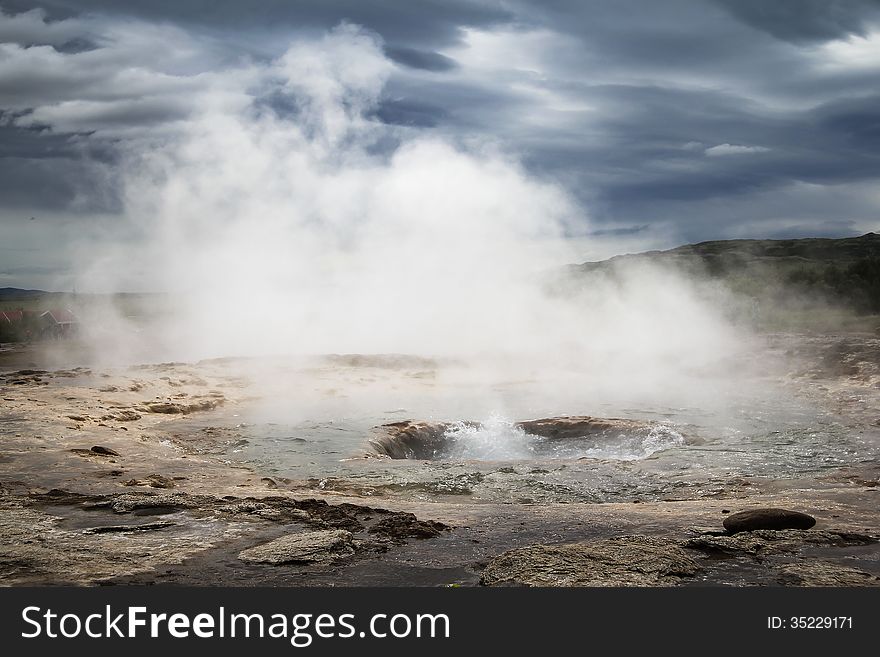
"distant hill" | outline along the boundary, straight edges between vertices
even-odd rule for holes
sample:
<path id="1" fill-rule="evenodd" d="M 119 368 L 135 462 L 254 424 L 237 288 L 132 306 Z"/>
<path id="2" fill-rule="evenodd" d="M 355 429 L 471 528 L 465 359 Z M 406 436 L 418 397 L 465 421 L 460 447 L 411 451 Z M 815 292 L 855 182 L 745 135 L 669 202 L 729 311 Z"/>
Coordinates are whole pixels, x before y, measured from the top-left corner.
<path id="1" fill-rule="evenodd" d="M 711 274 L 724 275 L 741 266 L 769 265 L 775 267 L 791 267 L 825 265 L 847 266 L 863 260 L 880 257 L 880 235 L 871 232 L 859 237 L 834 239 L 830 238 L 814 238 L 775 240 L 753 240 L 749 239 L 710 241 L 686 245 L 663 251 L 653 251 L 617 256 L 601 262 L 588 262 L 577 266 L 582 270 L 587 271 L 627 261 L 647 260 L 665 262 L 691 268 L 699 268 Z"/>
<path id="2" fill-rule="evenodd" d="M 29 290 L 9 287 L 0 288 L 0 301 L 6 301 L 22 299 L 31 299 L 41 297 L 50 293 L 42 290 Z"/>
<path id="3" fill-rule="evenodd" d="M 835 309 L 860 316 L 874 316 L 880 314 L 880 235 L 872 232 L 858 237 L 836 239 L 818 238 L 776 240 L 737 240 L 711 241 L 681 246 L 673 249 L 617 256 L 601 262 L 588 262 L 572 266 L 569 270 L 584 275 L 601 272 L 612 273 L 616 270 L 641 263 L 650 263 L 672 267 L 698 280 L 721 283 L 729 290 L 756 303 L 765 322 L 783 327 L 791 324 L 803 325 L 808 318 L 814 323 L 820 311 L 827 316 Z"/>

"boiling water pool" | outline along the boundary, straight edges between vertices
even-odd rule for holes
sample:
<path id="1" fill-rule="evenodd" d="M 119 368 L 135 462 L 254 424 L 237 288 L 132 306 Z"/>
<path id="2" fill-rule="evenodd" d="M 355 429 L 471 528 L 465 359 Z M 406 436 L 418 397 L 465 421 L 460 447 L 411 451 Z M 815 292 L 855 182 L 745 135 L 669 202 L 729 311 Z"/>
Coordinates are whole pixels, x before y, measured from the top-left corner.
<path id="1" fill-rule="evenodd" d="M 226 409 L 210 429 L 200 425 L 195 417 L 168 426 L 169 434 L 197 436 L 212 438 L 227 461 L 254 465 L 258 472 L 286 481 L 285 486 L 371 497 L 401 496 L 422 500 L 518 503 L 630 501 L 713 497 L 750 484 L 749 479 L 789 480 L 818 477 L 837 467 L 876 460 L 880 453 L 877 427 L 863 426 L 836 415 L 814 399 L 776 388 L 743 386 L 719 388 L 707 385 L 698 404 L 683 406 L 641 402 L 629 404 L 603 397 L 595 390 L 544 394 L 531 382 L 495 387 L 493 396 L 475 395 L 475 388 L 408 371 L 389 385 L 383 374 L 358 368 L 329 368 L 298 382 L 299 389 L 272 390 L 253 403 Z M 420 459 L 379 457 L 370 443 L 378 426 L 405 420 L 443 421 L 442 448 Z M 644 421 L 637 427 L 606 432 L 583 440 L 554 440 L 531 434 L 514 421 L 585 414 L 608 418 L 627 418 Z"/>

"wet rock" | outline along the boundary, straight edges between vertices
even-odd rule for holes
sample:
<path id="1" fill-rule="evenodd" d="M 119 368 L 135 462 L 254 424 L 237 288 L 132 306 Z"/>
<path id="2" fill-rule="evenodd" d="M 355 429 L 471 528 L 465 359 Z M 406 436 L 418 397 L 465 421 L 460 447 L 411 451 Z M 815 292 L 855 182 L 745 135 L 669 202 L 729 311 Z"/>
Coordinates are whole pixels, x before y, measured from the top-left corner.
<path id="1" fill-rule="evenodd" d="M 445 433 L 454 423 L 432 422 L 401 421 L 383 425 L 377 429 L 377 435 L 368 442 L 377 453 L 388 456 L 393 459 L 431 459 L 442 453 L 448 443 Z M 465 423 L 477 427 L 477 423 Z"/>
<path id="2" fill-rule="evenodd" d="M 481 575 L 481 583 L 485 585 L 514 585 L 568 587 L 581 586 L 664 586 L 677 584 L 681 578 L 695 575 L 702 569 L 689 553 L 673 540 L 637 535 L 633 535 L 586 543 L 551 545 L 537 545 L 508 551 L 491 560 Z"/>
<path id="3" fill-rule="evenodd" d="M 295 507 L 307 513 L 314 524 L 352 531 L 360 531 L 364 528 L 350 509 L 355 505 L 330 505 L 326 501 L 309 498 L 295 501 Z"/>
<path id="4" fill-rule="evenodd" d="M 163 521 L 148 523 L 137 525 L 112 525 L 89 528 L 83 531 L 84 534 L 126 533 L 133 533 L 163 529 L 169 527 L 174 526 L 174 523 Z"/>
<path id="5" fill-rule="evenodd" d="M 284 536 L 268 543 L 244 550 L 238 555 L 240 560 L 254 564 L 271 564 L 328 562 L 354 554 L 355 550 L 350 532 L 343 530 L 318 530 Z"/>
<path id="6" fill-rule="evenodd" d="M 196 432 L 174 433 L 171 437 L 173 442 L 189 454 L 207 454 L 222 455 L 234 450 L 242 448 L 248 445 L 249 441 L 243 437 L 241 433 L 235 429 L 226 427 L 205 427 Z"/>
<path id="7" fill-rule="evenodd" d="M 142 512 L 150 512 L 154 514 L 165 513 L 183 509 L 210 508 L 214 499 L 208 496 L 188 495 L 181 493 L 162 493 L 145 492 L 141 493 L 126 493 L 92 503 L 93 508 L 109 507 L 115 512 L 120 514 Z"/>
<path id="8" fill-rule="evenodd" d="M 148 486 L 154 488 L 159 488 L 166 489 L 176 487 L 173 479 L 157 474 L 152 474 L 144 479 L 131 479 L 123 483 L 126 486 Z"/>
<path id="9" fill-rule="evenodd" d="M 63 505 L 67 504 L 74 505 L 95 500 L 95 496 L 70 491 L 54 488 L 41 494 L 36 492 L 28 494 L 30 498 L 39 503 L 43 503 Z"/>
<path id="10" fill-rule="evenodd" d="M 804 561 L 804 562 L 788 565 L 781 568 L 777 580 L 780 584 L 792 586 L 819 587 L 848 587 L 852 586 L 865 587 L 871 587 L 880 586 L 880 577 L 857 569 L 826 562 Z"/>
<path id="11" fill-rule="evenodd" d="M 517 423 L 526 433 L 546 438 L 550 440 L 566 440 L 601 436 L 613 433 L 636 431 L 650 425 L 645 422 L 633 420 L 613 418 L 600 418 L 589 416 L 572 416 L 532 420 Z"/>
<path id="12" fill-rule="evenodd" d="M 420 521 L 413 513 L 395 513 L 380 520 L 368 529 L 369 533 L 374 534 L 398 541 L 408 538 L 424 539 L 439 536 L 443 530 L 449 529 L 445 524 L 435 521 Z"/>
<path id="13" fill-rule="evenodd" d="M 805 513 L 778 508 L 759 508 L 739 512 L 730 515 L 722 521 L 724 528 L 732 534 L 745 531 L 762 530 L 809 529 L 815 525 L 816 519 Z"/>
<path id="14" fill-rule="evenodd" d="M 785 530 L 759 530 L 737 533 L 733 535 L 704 535 L 687 540 L 683 543 L 683 547 L 708 553 L 724 553 L 732 555 L 741 555 L 756 556 L 773 553 L 795 552 L 807 546 L 842 547 L 877 543 L 877 538 L 863 534 L 825 530 L 806 531 L 787 529 Z"/>
<path id="15" fill-rule="evenodd" d="M 279 503 L 269 504 L 250 498 L 226 504 L 217 509 L 222 513 L 237 516 L 252 516 L 276 522 L 284 522 L 297 521 L 310 523 L 313 519 L 308 513 L 295 507 L 295 501 L 291 500 L 284 504 Z"/>

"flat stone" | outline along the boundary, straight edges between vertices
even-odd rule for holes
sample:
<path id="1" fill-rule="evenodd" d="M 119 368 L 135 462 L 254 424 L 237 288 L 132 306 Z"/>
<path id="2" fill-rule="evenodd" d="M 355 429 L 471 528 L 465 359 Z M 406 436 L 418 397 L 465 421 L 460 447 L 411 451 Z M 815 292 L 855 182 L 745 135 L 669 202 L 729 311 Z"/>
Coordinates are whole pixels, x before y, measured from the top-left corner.
<path id="1" fill-rule="evenodd" d="M 706 534 L 684 541 L 683 547 L 707 553 L 724 553 L 732 555 L 740 555 L 757 556 L 762 554 L 795 552 L 807 546 L 822 547 L 842 547 L 873 544 L 877 542 L 877 538 L 862 534 L 829 530 L 817 530 L 806 532 L 800 530 L 786 529 L 784 530 L 759 530 L 744 532 L 739 532 L 734 535 L 714 535 Z"/>
<path id="2" fill-rule="evenodd" d="M 648 536 L 633 535 L 586 543 L 531 546 L 508 551 L 491 560 L 481 576 L 481 583 L 492 586 L 505 585 L 569 587 L 588 586 L 665 586 L 678 583 L 681 578 L 693 576 L 701 570 L 700 565 L 676 541 Z"/>
<path id="3" fill-rule="evenodd" d="M 351 533 L 344 530 L 318 530 L 287 535 L 267 543 L 244 550 L 239 555 L 239 559 L 247 563 L 264 564 L 306 563 L 325 562 L 348 556 L 355 552 Z"/>
<path id="4" fill-rule="evenodd" d="M 788 565 L 782 568 L 777 579 L 780 584 L 792 586 L 831 587 L 848 587 L 852 586 L 865 587 L 875 587 L 880 586 L 880 578 L 872 574 L 853 568 L 825 562 L 806 561 Z"/>
<path id="5" fill-rule="evenodd" d="M 123 410 L 108 416 L 103 417 L 102 419 L 108 419 L 125 422 L 136 421 L 141 419 L 141 415 L 131 410 Z"/>

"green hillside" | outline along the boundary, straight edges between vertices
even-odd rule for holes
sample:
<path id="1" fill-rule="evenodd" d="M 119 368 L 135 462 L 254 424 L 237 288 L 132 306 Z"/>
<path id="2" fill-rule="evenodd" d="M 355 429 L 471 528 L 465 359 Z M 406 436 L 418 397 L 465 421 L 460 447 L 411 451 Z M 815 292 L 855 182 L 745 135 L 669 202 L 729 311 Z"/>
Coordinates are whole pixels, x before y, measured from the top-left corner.
<path id="1" fill-rule="evenodd" d="M 573 267 L 574 271 L 584 275 L 599 272 L 610 273 L 630 265 L 648 262 L 674 268 L 700 281 L 718 283 L 754 305 L 762 328 L 773 329 L 808 328 L 873 330 L 880 322 L 880 235 L 869 233 L 859 237 L 837 239 L 737 240 L 713 241 L 687 245 L 668 250 L 618 256 L 605 261 L 584 263 Z"/>

